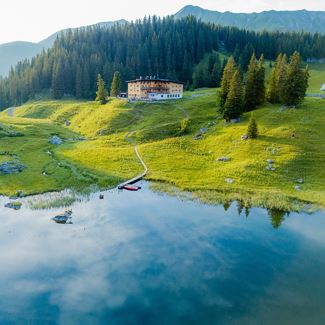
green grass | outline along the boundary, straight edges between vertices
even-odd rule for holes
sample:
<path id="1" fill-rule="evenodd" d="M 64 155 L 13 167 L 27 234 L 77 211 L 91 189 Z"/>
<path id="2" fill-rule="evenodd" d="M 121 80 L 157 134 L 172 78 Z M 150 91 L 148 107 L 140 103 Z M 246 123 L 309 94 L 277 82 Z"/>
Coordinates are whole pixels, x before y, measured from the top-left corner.
<path id="1" fill-rule="evenodd" d="M 5 111 L 0 114 L 0 122 L 6 128 L 25 134 L 21 137 L 0 136 L 0 159 L 5 162 L 14 156 L 28 167 L 20 174 L 1 176 L 0 193 L 10 195 L 21 189 L 28 194 L 71 188 L 80 191 L 95 183 L 101 188 L 111 187 L 121 181 L 137 174 L 142 170 L 129 141 L 134 141 L 149 168 L 148 179 L 155 181 L 166 191 L 166 184 L 173 185 L 179 190 L 192 192 L 193 196 L 210 203 L 229 201 L 236 198 L 246 205 L 256 205 L 283 208 L 297 208 L 297 200 L 325 206 L 324 166 L 325 162 L 325 103 L 319 99 L 307 99 L 299 109 L 281 110 L 279 106 L 266 105 L 255 112 L 261 135 L 255 140 L 242 141 L 241 136 L 246 132 L 249 115 L 245 115 L 240 123 L 228 125 L 218 118 L 216 109 L 217 89 L 208 89 L 194 92 L 187 92 L 182 100 L 150 104 L 129 104 L 124 101 L 114 100 L 103 107 L 93 102 L 63 101 L 46 101 L 32 102 L 16 109 L 13 117 L 9 117 Z M 188 134 L 179 137 L 181 121 L 188 115 L 191 121 Z M 54 133 L 66 140 L 62 146 L 56 147 L 47 142 Z M 274 159 L 276 172 L 266 171 L 267 159 Z M 202 127 L 208 129 L 201 140 L 193 140 Z M 227 156 L 232 159 L 227 163 L 216 162 L 217 157 Z M 300 192 L 294 188 L 299 177 L 304 180 Z M 234 178 L 234 184 L 226 183 L 225 178 Z M 70 120 L 71 126 L 67 127 L 64 120 Z M 72 140 L 85 136 L 85 141 Z M 47 154 L 48 150 L 53 151 L 52 155 Z"/>
<path id="2" fill-rule="evenodd" d="M 325 63 L 322 64 L 318 63 L 319 64 L 314 63 L 309 65 L 309 68 L 311 77 L 309 81 L 309 86 L 308 93 L 314 94 L 318 94 L 322 93 L 325 94 L 325 92 L 320 90 L 323 84 L 325 84 Z"/>

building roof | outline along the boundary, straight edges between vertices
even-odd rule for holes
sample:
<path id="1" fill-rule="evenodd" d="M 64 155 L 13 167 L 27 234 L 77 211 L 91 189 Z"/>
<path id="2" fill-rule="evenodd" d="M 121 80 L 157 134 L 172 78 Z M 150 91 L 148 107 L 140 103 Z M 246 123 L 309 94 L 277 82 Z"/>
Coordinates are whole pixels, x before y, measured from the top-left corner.
<path id="1" fill-rule="evenodd" d="M 163 79 L 156 76 L 151 76 L 141 77 L 140 75 L 140 78 L 134 80 L 126 81 L 127 83 L 142 82 L 148 82 L 152 81 L 163 82 L 170 83 L 168 82 L 179 84 L 184 84 L 183 82 L 175 81 L 176 80 Z"/>

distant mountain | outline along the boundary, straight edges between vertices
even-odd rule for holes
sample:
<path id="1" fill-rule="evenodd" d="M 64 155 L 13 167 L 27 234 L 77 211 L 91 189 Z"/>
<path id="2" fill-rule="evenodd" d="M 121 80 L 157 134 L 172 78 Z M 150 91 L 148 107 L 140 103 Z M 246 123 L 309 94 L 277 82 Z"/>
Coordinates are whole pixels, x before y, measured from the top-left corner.
<path id="1" fill-rule="evenodd" d="M 65 32 L 70 29 L 66 29 L 55 33 L 47 38 L 38 43 L 18 41 L 4 44 L 0 44 L 0 75 L 5 76 L 9 73 L 11 66 L 13 66 L 20 61 L 26 59 L 30 59 L 42 51 L 42 49 L 46 49 L 50 48 L 53 44 L 58 35 Z M 128 22 L 125 20 L 117 20 L 119 21 L 107 22 L 103 22 L 90 26 L 99 26 L 103 28 L 106 28 L 118 23 L 123 24 Z M 89 26 L 85 26 L 80 28 L 85 28 Z"/>
<path id="2" fill-rule="evenodd" d="M 278 30 L 281 31 L 302 31 L 314 33 L 325 33 L 325 11 L 309 11 L 305 10 L 293 11 L 266 11 L 259 13 L 240 13 L 222 12 L 207 10 L 197 6 L 192 6 L 190 5 L 185 7 L 175 14 L 175 17 L 182 18 L 191 15 L 201 19 L 202 21 L 215 23 L 226 26 L 233 26 L 250 30 L 259 31 L 265 30 L 272 31 Z"/>

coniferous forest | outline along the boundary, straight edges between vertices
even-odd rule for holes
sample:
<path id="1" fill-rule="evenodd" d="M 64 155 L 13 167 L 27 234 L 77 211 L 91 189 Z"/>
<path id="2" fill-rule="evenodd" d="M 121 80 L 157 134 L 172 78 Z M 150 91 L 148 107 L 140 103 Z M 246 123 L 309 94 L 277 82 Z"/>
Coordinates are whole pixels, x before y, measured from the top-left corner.
<path id="1" fill-rule="evenodd" d="M 66 94 L 85 99 L 94 99 L 96 95 L 97 83 L 97 77 L 100 73 L 106 85 L 111 85 L 115 71 L 120 71 L 123 89 L 126 87 L 124 81 L 143 75 L 158 75 L 162 77 L 180 80 L 189 85 L 200 86 L 219 86 L 225 62 L 221 61 L 218 55 L 211 55 L 215 51 L 221 51 L 233 54 L 238 65 L 243 71 L 247 68 L 253 53 L 259 58 L 263 54 L 266 60 L 275 60 L 280 52 L 290 57 L 297 50 L 304 60 L 325 57 L 325 35 L 304 33 L 263 32 L 259 33 L 211 24 L 207 24 L 190 17 L 178 20 L 171 17 L 162 18 L 152 17 L 123 25 L 117 24 L 110 28 L 90 27 L 64 33 L 57 40 L 52 48 L 38 55 L 30 61 L 21 62 L 11 69 L 9 76 L 0 80 L 0 108 L 20 104 L 32 98 L 39 92 L 51 90 L 53 98 L 60 99 Z M 206 55 L 210 56 L 202 63 Z"/>

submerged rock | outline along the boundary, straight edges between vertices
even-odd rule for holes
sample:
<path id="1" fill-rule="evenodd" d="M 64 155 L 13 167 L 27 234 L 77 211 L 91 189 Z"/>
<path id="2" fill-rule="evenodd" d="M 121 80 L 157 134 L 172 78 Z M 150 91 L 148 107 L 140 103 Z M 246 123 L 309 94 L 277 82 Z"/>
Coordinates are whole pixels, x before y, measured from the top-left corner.
<path id="1" fill-rule="evenodd" d="M 66 211 L 65 212 L 65 213 L 61 215 L 58 215 L 52 218 L 52 220 L 59 224 L 72 224 L 71 219 L 72 211 L 70 210 Z"/>
<path id="2" fill-rule="evenodd" d="M 18 162 L 5 162 L 1 164 L 0 165 L 0 174 L 11 174 L 18 173 L 22 172 L 25 168 L 25 165 L 22 164 Z"/>
<path id="3" fill-rule="evenodd" d="M 16 210 L 19 210 L 21 208 L 22 204 L 21 202 L 15 201 L 16 202 L 12 202 L 5 204 L 5 206 L 4 207 Z"/>

